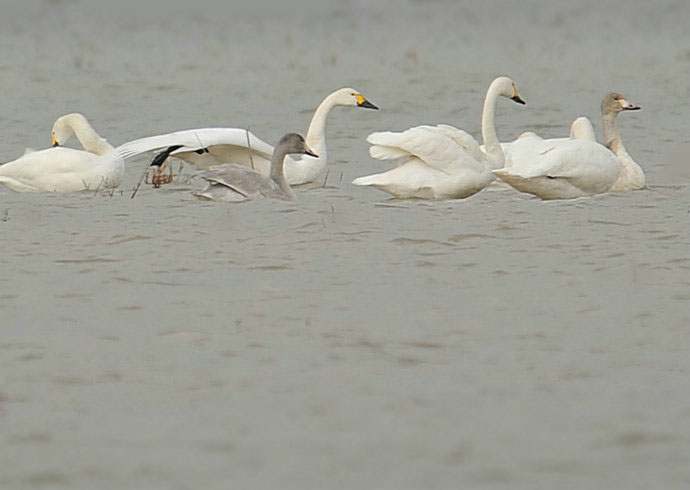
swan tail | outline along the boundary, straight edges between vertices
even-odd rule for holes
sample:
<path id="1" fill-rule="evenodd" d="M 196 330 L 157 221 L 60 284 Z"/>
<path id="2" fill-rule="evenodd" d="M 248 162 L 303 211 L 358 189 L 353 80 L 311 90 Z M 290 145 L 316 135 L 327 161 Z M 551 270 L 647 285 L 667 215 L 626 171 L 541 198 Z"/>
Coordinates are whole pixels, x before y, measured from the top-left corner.
<path id="1" fill-rule="evenodd" d="M 26 184 L 11 177 L 4 176 L 0 176 L 0 185 L 3 185 L 14 191 L 19 192 L 35 192 L 39 190 L 34 187 Z"/>
<path id="2" fill-rule="evenodd" d="M 514 187 L 517 185 L 524 183 L 531 179 L 528 177 L 522 176 L 518 174 L 510 172 L 510 170 L 505 168 L 493 170 L 493 172 L 498 178 Z"/>
<path id="3" fill-rule="evenodd" d="M 545 182 L 551 182 L 551 186 L 564 184 L 568 185 L 567 178 L 558 176 L 546 175 L 522 175 L 510 172 L 510 169 L 501 169 L 493 170 L 493 173 L 501 180 L 505 182 L 514 188 L 520 191 L 534 194 L 544 198 L 542 193 L 533 192 L 532 190 L 537 185 L 541 185 Z"/>

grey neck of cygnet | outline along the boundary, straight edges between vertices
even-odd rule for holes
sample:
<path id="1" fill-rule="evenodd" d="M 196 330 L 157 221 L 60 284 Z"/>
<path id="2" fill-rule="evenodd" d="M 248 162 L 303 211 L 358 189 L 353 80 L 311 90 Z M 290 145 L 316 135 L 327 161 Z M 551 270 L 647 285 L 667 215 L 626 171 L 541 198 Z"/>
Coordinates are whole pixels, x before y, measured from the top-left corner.
<path id="1" fill-rule="evenodd" d="M 603 123 L 603 133 L 605 146 L 607 147 L 617 155 L 620 151 L 625 151 L 620 135 L 617 122 L 617 117 L 618 113 L 608 113 L 602 115 Z"/>
<path id="2" fill-rule="evenodd" d="M 643 169 L 637 164 L 629 154 L 624 146 L 619 132 L 617 120 L 617 113 L 603 114 L 603 127 L 604 143 L 617 157 L 621 165 L 621 171 L 618 181 L 612 188 L 614 190 L 622 190 L 639 189 L 644 188 L 646 181 Z"/>
<path id="3" fill-rule="evenodd" d="M 270 173 L 270 178 L 276 182 L 287 196 L 294 200 L 295 196 L 286 179 L 284 173 L 284 160 L 287 154 L 287 151 L 279 146 L 274 151 L 271 162 Z"/>

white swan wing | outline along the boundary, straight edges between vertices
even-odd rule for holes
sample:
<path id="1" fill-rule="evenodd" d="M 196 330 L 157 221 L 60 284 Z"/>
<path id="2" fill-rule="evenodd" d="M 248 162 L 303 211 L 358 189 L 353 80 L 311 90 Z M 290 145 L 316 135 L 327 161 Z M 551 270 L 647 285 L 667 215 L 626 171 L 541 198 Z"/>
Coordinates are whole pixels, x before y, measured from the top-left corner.
<path id="1" fill-rule="evenodd" d="M 402 132 L 377 132 L 369 135 L 367 140 L 371 145 L 370 154 L 373 158 L 382 159 L 401 159 L 401 164 L 413 157 L 436 170 L 452 175 L 469 166 L 479 165 L 476 157 L 481 155 L 478 144 L 469 134 L 451 126 L 441 125 L 439 126 L 417 126 Z"/>
<path id="2" fill-rule="evenodd" d="M 190 152 L 203 152 L 207 150 L 217 154 L 237 152 L 247 155 L 250 147 L 253 154 L 270 160 L 273 151 L 273 147 L 245 129 L 237 128 L 201 128 L 181 131 L 160 135 L 142 138 L 125 143 L 116 148 L 123 158 L 129 158 L 146 152 L 155 151 L 178 145 L 182 147 L 172 153 L 174 155 Z"/>
<path id="3" fill-rule="evenodd" d="M 620 171 L 620 165 L 614 154 L 604 146 L 586 139 L 566 139 L 531 141 L 525 140 L 516 141 L 511 147 L 514 163 L 512 167 L 493 171 L 500 178 L 510 183 L 514 177 L 520 184 L 519 190 L 528 189 L 526 181 L 539 181 L 539 191 L 537 195 L 546 195 L 550 198 L 566 197 L 574 197 L 574 193 L 570 191 L 560 197 L 564 184 L 558 180 L 566 180 L 568 185 L 583 195 L 588 195 L 606 192 L 616 180 Z"/>

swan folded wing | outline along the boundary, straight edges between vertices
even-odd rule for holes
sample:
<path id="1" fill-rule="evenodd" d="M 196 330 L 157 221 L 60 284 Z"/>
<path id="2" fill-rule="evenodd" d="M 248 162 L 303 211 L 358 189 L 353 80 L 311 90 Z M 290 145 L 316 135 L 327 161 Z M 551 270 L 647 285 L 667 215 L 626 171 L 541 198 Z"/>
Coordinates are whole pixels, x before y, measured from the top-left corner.
<path id="1" fill-rule="evenodd" d="M 227 187 L 235 192 L 249 198 L 258 195 L 271 196 L 275 195 L 279 196 L 283 194 L 275 183 L 258 172 L 248 167 L 236 164 L 223 164 L 211 166 L 208 170 L 196 173 L 209 182 Z"/>
<path id="2" fill-rule="evenodd" d="M 118 147 L 118 151 L 123 158 L 129 158 L 146 152 L 155 151 L 181 144 L 181 148 L 172 153 L 174 155 L 180 153 L 198 151 L 221 146 L 235 147 L 245 153 L 247 152 L 248 144 L 253 152 L 270 160 L 273 152 L 273 147 L 245 129 L 237 128 L 202 128 L 175 132 L 167 134 L 142 138 L 128 142 Z"/>
<path id="3" fill-rule="evenodd" d="M 566 140 L 548 144 L 544 139 L 545 144 L 532 147 L 532 155 L 527 156 L 524 151 L 520 156 L 522 164 L 517 168 L 513 165 L 511 172 L 526 178 L 544 177 L 553 178 L 580 179 L 595 187 L 601 187 L 596 182 L 602 182 L 602 186 L 606 186 L 605 182 L 612 178 L 616 179 L 619 166 L 613 153 L 598 143 L 586 140 Z"/>
<path id="4" fill-rule="evenodd" d="M 478 165 L 483 156 L 476 141 L 467 133 L 451 126 L 441 125 L 439 126 L 418 126 L 402 132 L 378 132 L 370 134 L 367 140 L 372 146 L 370 153 L 372 157 L 382 159 L 401 159 L 400 164 L 404 164 L 409 158 L 415 157 L 426 165 L 451 176 L 470 165 Z"/>

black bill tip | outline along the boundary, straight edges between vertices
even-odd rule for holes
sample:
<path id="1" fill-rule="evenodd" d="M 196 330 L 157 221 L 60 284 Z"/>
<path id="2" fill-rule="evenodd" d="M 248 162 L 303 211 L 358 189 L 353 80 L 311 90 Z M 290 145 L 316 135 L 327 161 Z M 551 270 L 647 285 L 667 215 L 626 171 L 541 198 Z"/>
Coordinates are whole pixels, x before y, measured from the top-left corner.
<path id="1" fill-rule="evenodd" d="M 512 100 L 517 103 L 524 105 L 527 103 L 522 99 L 521 99 L 519 95 L 514 95 L 516 96 L 511 97 L 511 101 Z"/>
<path id="2" fill-rule="evenodd" d="M 357 105 L 360 107 L 377 110 L 379 109 L 378 107 L 367 100 L 365 100 Z"/>

